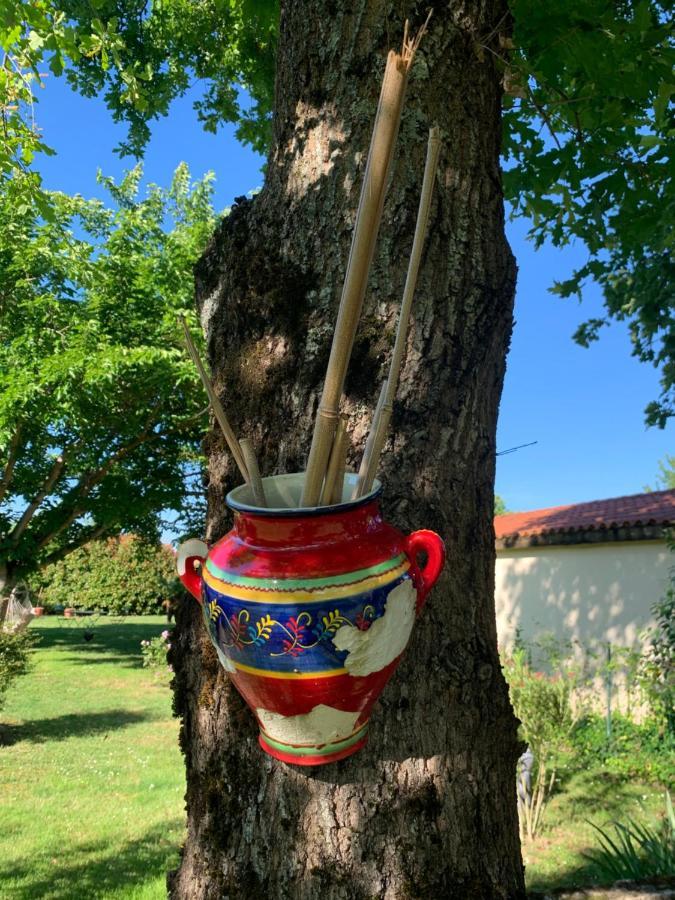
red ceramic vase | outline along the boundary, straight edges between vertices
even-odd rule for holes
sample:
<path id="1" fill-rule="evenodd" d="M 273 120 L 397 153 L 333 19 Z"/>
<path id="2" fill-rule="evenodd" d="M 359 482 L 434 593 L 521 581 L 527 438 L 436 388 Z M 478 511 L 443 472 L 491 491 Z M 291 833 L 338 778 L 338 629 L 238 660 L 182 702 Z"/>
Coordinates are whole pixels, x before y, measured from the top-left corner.
<path id="1" fill-rule="evenodd" d="M 270 755 L 297 766 L 330 763 L 356 752 L 366 741 L 370 711 L 399 662 L 419 613 L 444 564 L 444 546 L 439 536 L 429 530 L 417 531 L 407 537 L 383 521 L 379 507 L 380 486 L 367 496 L 330 507 L 298 508 L 303 475 L 284 475 L 264 480 L 269 509 L 254 506 L 248 485 L 230 492 L 226 502 L 234 512 L 234 528 L 209 550 L 201 541 L 189 540 L 179 548 L 177 563 L 182 582 L 201 604 L 205 623 L 224 669 L 259 721 L 261 747 Z M 343 497 L 349 498 L 357 476 L 347 475 Z M 426 554 L 426 562 L 420 568 L 417 556 Z"/>

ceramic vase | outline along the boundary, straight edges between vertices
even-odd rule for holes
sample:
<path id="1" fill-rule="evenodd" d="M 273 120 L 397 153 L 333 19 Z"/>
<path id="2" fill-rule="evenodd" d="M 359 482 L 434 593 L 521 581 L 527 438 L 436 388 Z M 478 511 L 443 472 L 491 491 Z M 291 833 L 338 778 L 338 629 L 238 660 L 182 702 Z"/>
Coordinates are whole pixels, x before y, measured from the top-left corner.
<path id="1" fill-rule="evenodd" d="M 401 659 L 416 619 L 444 564 L 444 546 L 439 536 L 425 529 L 406 536 L 383 520 L 379 506 L 380 484 L 365 497 L 349 501 L 357 476 L 349 474 L 345 479 L 342 504 L 325 507 L 299 509 L 303 473 L 263 479 L 269 508 L 255 507 L 249 486 L 244 485 L 231 492 L 225 500 L 234 513 L 234 528 L 209 550 L 202 541 L 190 540 L 180 546 L 176 563 L 182 583 L 201 604 L 204 622 L 223 667 L 258 720 L 260 747 L 275 758 L 297 765 L 318 765 L 336 761 L 356 752 L 366 743 L 369 717 L 376 701 Z M 422 567 L 417 563 L 421 552 L 427 557 Z"/>

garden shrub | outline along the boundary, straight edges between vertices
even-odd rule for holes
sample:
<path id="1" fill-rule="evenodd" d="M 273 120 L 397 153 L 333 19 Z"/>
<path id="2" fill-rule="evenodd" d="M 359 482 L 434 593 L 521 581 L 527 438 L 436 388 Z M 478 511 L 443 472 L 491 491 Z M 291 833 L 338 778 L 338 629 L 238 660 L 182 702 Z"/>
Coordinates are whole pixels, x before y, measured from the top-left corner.
<path id="1" fill-rule="evenodd" d="M 521 721 L 521 735 L 537 758 L 548 756 L 551 750 L 567 742 L 574 723 L 571 699 L 573 679 L 560 672 L 550 674 L 532 669 L 528 652 L 525 648 L 516 648 L 510 658 L 505 661 L 505 674 L 509 684 L 511 700 L 516 714 Z"/>
<path id="2" fill-rule="evenodd" d="M 657 601 L 651 608 L 656 625 L 647 632 L 648 649 L 639 668 L 639 681 L 653 714 L 664 722 L 671 739 L 675 741 L 675 567 L 670 571 L 670 585 L 663 598 Z M 672 540 L 669 544 L 671 551 L 675 548 Z"/>
<path id="3" fill-rule="evenodd" d="M 568 746 L 575 719 L 571 700 L 574 671 L 550 674 L 534 669 L 531 663 L 531 655 L 523 645 L 516 647 L 510 657 L 505 660 L 504 671 L 509 684 L 511 701 L 516 715 L 520 720 L 520 734 L 534 756 L 530 782 L 522 770 L 519 776 L 518 800 L 521 835 L 533 839 L 541 824 L 546 805 L 554 787 L 562 752 Z"/>
<path id="4" fill-rule="evenodd" d="M 583 717 L 575 726 L 571 734 L 572 754 L 569 766 L 579 770 L 600 765 L 608 775 L 627 781 L 636 780 L 667 785 L 675 783 L 675 740 L 664 728 L 660 721 L 652 717 L 640 723 L 635 722 L 625 715 L 613 713 L 611 739 L 608 739 L 606 720 L 603 716 L 590 714 Z"/>
<path id="5" fill-rule="evenodd" d="M 176 573 L 174 556 L 171 548 L 155 544 L 136 536 L 127 535 L 117 538 L 93 542 L 74 552 L 61 561 L 47 568 L 37 576 L 36 587 L 40 603 L 48 607 L 58 606 L 97 610 L 114 614 L 146 614 L 159 612 L 161 603 L 166 600 L 176 600 L 182 596 L 183 590 Z"/>
<path id="6" fill-rule="evenodd" d="M 640 722 L 631 717 L 630 709 L 642 699 L 652 700 L 648 692 L 642 692 L 639 674 L 652 657 L 650 649 L 643 655 L 630 648 L 612 647 L 611 663 L 607 663 L 603 651 L 587 648 L 585 671 L 564 653 L 564 645 L 545 636 L 532 644 L 520 642 L 511 656 L 505 660 L 505 673 L 511 689 L 511 697 L 516 713 L 522 722 L 521 735 L 536 755 L 544 747 L 549 758 L 555 756 L 555 771 L 571 774 L 585 769 L 602 767 L 604 773 L 622 780 L 636 780 L 667 785 L 675 782 L 675 736 L 671 734 L 665 712 L 658 704 L 649 703 L 650 714 Z M 607 738 L 607 714 L 591 711 L 606 702 L 596 679 L 605 677 L 610 669 L 614 678 L 619 674 L 626 683 L 633 682 L 632 697 L 628 698 L 628 712 L 611 711 L 611 738 Z M 533 660 L 546 672 L 533 668 Z"/>
<path id="7" fill-rule="evenodd" d="M 34 636 L 27 631 L 9 632 L 0 629 L 0 710 L 3 707 L 7 691 L 13 681 L 28 671 L 30 664 L 30 653 Z"/>

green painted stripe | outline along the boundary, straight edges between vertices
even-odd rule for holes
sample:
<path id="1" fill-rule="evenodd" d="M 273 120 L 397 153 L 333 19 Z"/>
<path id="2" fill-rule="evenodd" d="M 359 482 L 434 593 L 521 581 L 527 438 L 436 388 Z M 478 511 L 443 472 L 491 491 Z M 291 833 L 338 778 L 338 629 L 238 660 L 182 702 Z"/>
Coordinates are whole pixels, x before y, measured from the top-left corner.
<path id="1" fill-rule="evenodd" d="M 362 738 L 368 727 L 368 721 L 361 729 L 353 735 L 341 741 L 326 745 L 320 749 L 313 747 L 297 747 L 280 742 L 269 737 L 262 729 L 261 733 L 264 741 L 276 749 L 298 756 L 323 755 L 331 754 L 352 745 Z"/>
<path id="2" fill-rule="evenodd" d="M 253 588 L 275 590 L 307 590 L 344 585 L 363 580 L 369 577 L 382 574 L 403 564 L 406 559 L 405 553 L 371 567 L 342 574 L 328 577 L 303 579 L 265 578 L 255 578 L 236 575 L 219 568 L 207 557 L 206 567 L 213 576 L 227 583 Z"/>

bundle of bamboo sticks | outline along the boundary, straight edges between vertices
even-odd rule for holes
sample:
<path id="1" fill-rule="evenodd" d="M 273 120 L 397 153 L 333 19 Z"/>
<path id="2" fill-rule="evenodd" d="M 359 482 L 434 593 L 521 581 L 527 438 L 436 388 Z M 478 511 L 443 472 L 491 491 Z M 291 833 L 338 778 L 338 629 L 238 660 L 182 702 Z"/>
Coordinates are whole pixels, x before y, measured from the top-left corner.
<path id="1" fill-rule="evenodd" d="M 356 482 L 349 499 L 343 495 L 348 447 L 347 416 L 339 410 L 346 373 L 360 316 L 382 215 L 385 195 L 410 67 L 428 23 L 428 19 L 415 37 L 410 37 L 406 21 L 402 52 L 389 51 L 353 234 L 332 346 L 314 430 L 300 504 L 301 508 L 332 505 L 364 496 L 371 491 L 390 422 L 407 336 L 409 318 L 429 219 L 430 207 L 440 148 L 438 127 L 430 128 L 422 188 L 412 248 L 388 376 L 381 389 Z M 251 488 L 256 505 L 267 507 L 264 488 L 252 444 L 248 439 L 237 440 L 203 366 L 184 319 L 182 323 L 188 350 L 207 392 L 213 411 L 244 480 Z"/>

